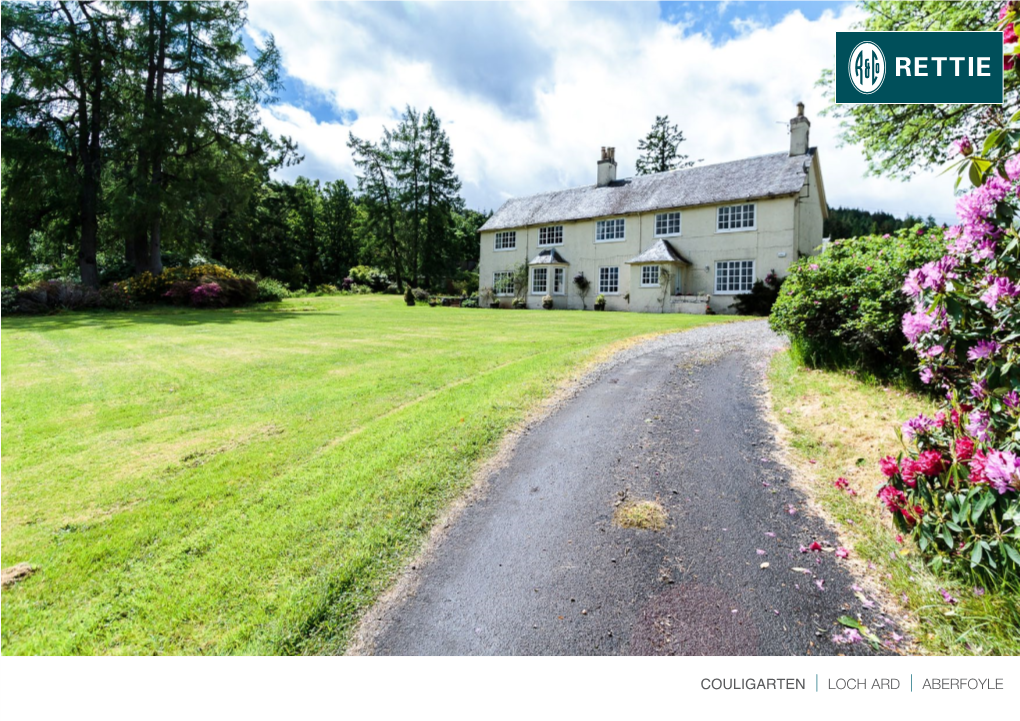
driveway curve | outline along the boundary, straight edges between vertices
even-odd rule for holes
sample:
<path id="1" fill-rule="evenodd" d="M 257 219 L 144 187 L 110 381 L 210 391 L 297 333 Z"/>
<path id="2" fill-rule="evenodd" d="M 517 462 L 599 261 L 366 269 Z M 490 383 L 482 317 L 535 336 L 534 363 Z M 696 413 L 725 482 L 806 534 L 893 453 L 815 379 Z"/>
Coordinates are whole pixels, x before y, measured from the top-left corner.
<path id="1" fill-rule="evenodd" d="M 832 552 L 800 553 L 800 545 L 835 546 L 835 535 L 822 519 L 812 515 L 777 454 L 777 446 L 765 413 L 764 375 L 771 355 L 784 345 L 762 320 L 718 325 L 660 337 L 623 352 L 591 374 L 577 395 L 527 431 L 505 466 L 495 473 L 484 496 L 465 509 L 424 565 L 414 570 L 414 592 L 384 608 L 362 637 L 360 652 L 393 655 L 792 655 L 872 652 L 866 644 L 836 645 L 831 641 L 841 615 L 861 616 L 866 623 L 881 623 L 879 608 L 865 609 L 851 588 L 854 580 Z M 658 500 L 669 516 L 661 531 L 619 528 L 612 519 L 619 504 L 635 500 Z"/>

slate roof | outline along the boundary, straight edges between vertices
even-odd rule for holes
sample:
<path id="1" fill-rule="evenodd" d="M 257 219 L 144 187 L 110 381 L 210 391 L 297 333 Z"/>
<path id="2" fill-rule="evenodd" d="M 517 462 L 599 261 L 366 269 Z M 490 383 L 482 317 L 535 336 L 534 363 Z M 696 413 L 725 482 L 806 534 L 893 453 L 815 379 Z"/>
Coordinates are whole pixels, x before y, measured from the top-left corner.
<path id="1" fill-rule="evenodd" d="M 807 154 L 790 157 L 787 151 L 734 161 L 618 180 L 603 187 L 592 185 L 516 198 L 506 201 L 479 230 L 489 231 L 666 209 L 785 196 L 798 193 L 804 184 L 816 148 L 810 148 Z"/>
<path id="2" fill-rule="evenodd" d="M 539 253 L 535 258 L 530 261 L 529 265 L 542 265 L 546 264 L 557 265 L 569 265 L 565 259 L 554 249 L 547 249 L 539 252 Z"/>
<path id="3" fill-rule="evenodd" d="M 660 239 L 652 246 L 638 256 L 626 262 L 630 264 L 679 262 L 687 265 L 691 265 L 690 261 L 677 252 L 667 240 Z"/>

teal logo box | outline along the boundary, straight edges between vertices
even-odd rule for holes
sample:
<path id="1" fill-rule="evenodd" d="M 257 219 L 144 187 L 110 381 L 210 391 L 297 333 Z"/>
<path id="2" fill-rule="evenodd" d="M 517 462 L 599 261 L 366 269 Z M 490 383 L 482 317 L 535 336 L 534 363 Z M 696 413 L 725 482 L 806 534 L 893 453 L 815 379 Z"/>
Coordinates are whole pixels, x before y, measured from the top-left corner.
<path id="1" fill-rule="evenodd" d="M 999 31 L 858 31 L 836 32 L 835 103 L 909 104 L 934 103 L 1001 104 L 1003 100 L 1003 33 Z"/>

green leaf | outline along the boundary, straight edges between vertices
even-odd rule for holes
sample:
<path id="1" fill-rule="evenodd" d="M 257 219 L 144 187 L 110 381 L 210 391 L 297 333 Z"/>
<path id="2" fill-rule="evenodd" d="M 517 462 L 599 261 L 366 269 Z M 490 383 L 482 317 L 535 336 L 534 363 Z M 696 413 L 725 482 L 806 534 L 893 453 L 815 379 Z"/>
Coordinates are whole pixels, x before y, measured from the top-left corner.
<path id="1" fill-rule="evenodd" d="M 861 629 L 861 624 L 855 619 L 849 616 L 844 615 L 839 617 L 838 620 L 839 623 L 845 626 L 857 629 Z"/>
<path id="2" fill-rule="evenodd" d="M 982 175 L 976 163 L 972 163 L 969 170 L 969 178 L 972 184 L 976 187 L 980 186 L 982 183 Z"/>
<path id="3" fill-rule="evenodd" d="M 1008 543 L 1004 543 L 1003 546 L 1007 554 L 1013 562 L 1020 566 L 1020 551 L 1019 551 Z"/>
<path id="4" fill-rule="evenodd" d="M 981 563 L 982 555 L 983 550 L 980 544 L 975 544 L 970 556 L 970 561 L 972 569 Z"/>

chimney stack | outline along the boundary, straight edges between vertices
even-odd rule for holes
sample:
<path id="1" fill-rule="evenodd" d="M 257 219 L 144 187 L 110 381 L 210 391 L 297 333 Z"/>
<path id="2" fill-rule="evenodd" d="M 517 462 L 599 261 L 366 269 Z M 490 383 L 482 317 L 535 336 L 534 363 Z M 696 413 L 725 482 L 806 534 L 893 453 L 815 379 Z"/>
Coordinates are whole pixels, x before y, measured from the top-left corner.
<path id="1" fill-rule="evenodd" d="M 804 106 L 803 102 L 797 102 L 797 116 L 791 119 L 790 124 L 790 156 L 795 156 L 807 154 L 809 146 L 809 136 L 810 122 L 804 115 Z"/>
<path id="2" fill-rule="evenodd" d="M 597 166 L 597 186 L 602 187 L 607 186 L 616 180 L 616 173 L 617 165 L 615 159 L 615 147 L 601 147 L 601 158 Z"/>

